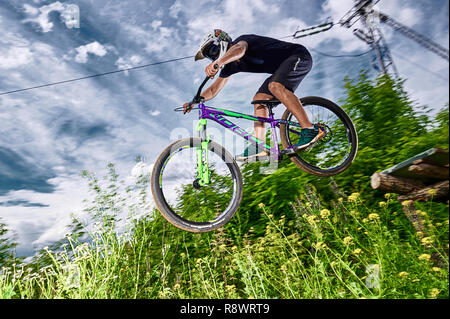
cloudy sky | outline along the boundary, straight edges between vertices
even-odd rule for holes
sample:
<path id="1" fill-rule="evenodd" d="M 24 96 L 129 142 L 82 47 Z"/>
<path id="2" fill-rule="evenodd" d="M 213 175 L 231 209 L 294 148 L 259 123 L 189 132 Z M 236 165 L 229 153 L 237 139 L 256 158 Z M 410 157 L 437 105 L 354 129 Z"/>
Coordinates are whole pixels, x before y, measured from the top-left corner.
<path id="1" fill-rule="evenodd" d="M 191 134 L 195 114 L 184 116 L 171 110 L 191 99 L 204 75 L 205 61 L 194 63 L 193 58 L 176 62 L 50 87 L 4 95 L 0 95 L 0 220 L 16 232 L 20 244 L 16 251 L 19 256 L 32 254 L 33 250 L 61 237 L 72 212 L 79 212 L 83 207 L 82 200 L 88 197 L 87 182 L 79 176 L 84 168 L 103 177 L 109 162 L 115 163 L 122 177 L 129 180 L 136 170 L 135 159 L 138 154 L 144 158 L 147 170 L 165 146 L 173 139 Z M 294 33 L 297 29 L 319 24 L 330 18 L 336 22 L 352 7 L 353 0 L 207 0 L 186 1 L 138 0 L 73 1 L 20 0 L 12 1 L 0 0 L 0 93 L 8 91 L 161 61 L 194 55 L 200 40 L 206 32 L 214 28 L 224 29 L 234 38 L 242 34 L 252 33 L 280 38 Z M 343 78 L 347 76 L 354 78 L 362 68 L 370 69 L 371 54 L 355 58 L 334 58 L 322 56 L 318 51 L 334 55 L 363 53 L 369 49 L 347 29 L 336 26 L 329 31 L 300 41 L 313 52 L 314 67 L 297 92 L 298 96 L 317 95 L 336 100 L 343 97 Z M 407 79 L 406 87 L 419 108 L 426 103 L 435 113 L 449 101 L 448 77 L 449 63 L 384 25 L 382 29 L 391 48 L 399 73 Z M 383 0 L 377 5 L 380 10 L 444 46 L 449 47 L 449 0 Z M 250 100 L 267 75 L 260 74 L 236 74 L 219 96 L 208 104 L 251 113 Z M 73 4 L 79 7 L 80 25 L 73 20 Z"/>

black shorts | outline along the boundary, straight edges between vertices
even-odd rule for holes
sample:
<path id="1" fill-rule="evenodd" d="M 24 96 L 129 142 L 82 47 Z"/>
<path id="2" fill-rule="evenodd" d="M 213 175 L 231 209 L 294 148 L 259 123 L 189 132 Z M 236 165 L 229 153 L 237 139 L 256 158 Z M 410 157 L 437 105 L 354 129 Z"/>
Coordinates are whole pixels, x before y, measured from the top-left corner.
<path id="1" fill-rule="evenodd" d="M 264 93 L 273 96 L 269 89 L 269 82 L 277 82 L 282 84 L 289 90 L 293 92 L 297 89 L 299 85 L 304 78 L 310 71 L 312 67 L 313 63 L 312 58 L 310 54 L 307 50 L 304 50 L 293 53 L 291 56 L 281 63 L 277 70 L 268 78 L 264 82 L 257 92 L 258 93 Z"/>

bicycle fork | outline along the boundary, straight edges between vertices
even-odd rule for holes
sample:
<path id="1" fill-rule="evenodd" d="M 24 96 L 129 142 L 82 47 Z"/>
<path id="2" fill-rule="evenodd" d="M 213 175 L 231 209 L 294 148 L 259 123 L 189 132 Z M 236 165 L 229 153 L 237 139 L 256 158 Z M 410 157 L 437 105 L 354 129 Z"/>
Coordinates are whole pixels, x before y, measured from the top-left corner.
<path id="1" fill-rule="evenodd" d="M 197 147 L 197 181 L 200 186 L 204 186 L 210 184 L 211 173 L 209 169 L 208 160 L 208 150 L 210 139 L 209 135 L 207 135 L 206 130 L 207 119 L 200 119 L 196 127 L 197 132 L 198 130 L 198 135 L 201 139 L 201 143 L 200 147 Z"/>

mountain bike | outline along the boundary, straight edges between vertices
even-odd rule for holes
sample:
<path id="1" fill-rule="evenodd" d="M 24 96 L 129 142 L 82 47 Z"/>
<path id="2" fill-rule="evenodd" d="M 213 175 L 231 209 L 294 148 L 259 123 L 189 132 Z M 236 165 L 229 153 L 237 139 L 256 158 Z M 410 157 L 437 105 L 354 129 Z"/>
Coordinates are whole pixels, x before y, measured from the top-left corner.
<path id="1" fill-rule="evenodd" d="M 151 188 L 156 206 L 166 220 L 178 228 L 191 232 L 208 232 L 223 226 L 234 216 L 238 209 L 243 195 L 243 181 L 240 169 L 234 158 L 224 147 L 213 141 L 207 133 L 207 120 L 211 120 L 228 129 L 249 142 L 269 151 L 270 161 L 278 162 L 287 157 L 304 172 L 323 177 L 333 176 L 343 172 L 350 166 L 356 155 L 358 146 L 358 137 L 352 121 L 343 109 L 331 101 L 320 97 L 305 97 L 300 100 L 311 122 L 318 125 L 325 135 L 311 148 L 299 151 L 294 148 L 300 137 L 301 126 L 290 111 L 286 110 L 281 119 L 275 119 L 273 109 L 282 103 L 276 99 L 251 102 L 267 108 L 269 117 L 258 117 L 225 109 L 206 106 L 200 94 L 209 77 L 205 77 L 189 107 L 198 111 L 199 119 L 196 129 L 199 136 L 178 140 L 164 149 L 154 164 L 151 180 Z M 273 142 L 268 145 L 229 120 L 227 117 L 263 122 L 270 124 Z M 281 137 L 281 146 L 278 139 L 278 129 Z M 179 112 L 184 111 L 181 107 L 174 110 Z"/>

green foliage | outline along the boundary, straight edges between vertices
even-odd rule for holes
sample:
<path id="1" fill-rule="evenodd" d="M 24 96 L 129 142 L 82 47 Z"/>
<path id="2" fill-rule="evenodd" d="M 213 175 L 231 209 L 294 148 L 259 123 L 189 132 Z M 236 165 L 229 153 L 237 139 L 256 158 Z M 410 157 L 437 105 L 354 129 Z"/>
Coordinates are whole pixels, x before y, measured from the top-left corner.
<path id="1" fill-rule="evenodd" d="M 17 244 L 10 235 L 10 231 L 8 229 L 5 224 L 1 223 L 1 219 L 0 222 L 0 267 L 5 266 L 13 261 L 15 257 L 14 253 L 14 249 L 17 245 Z"/>

